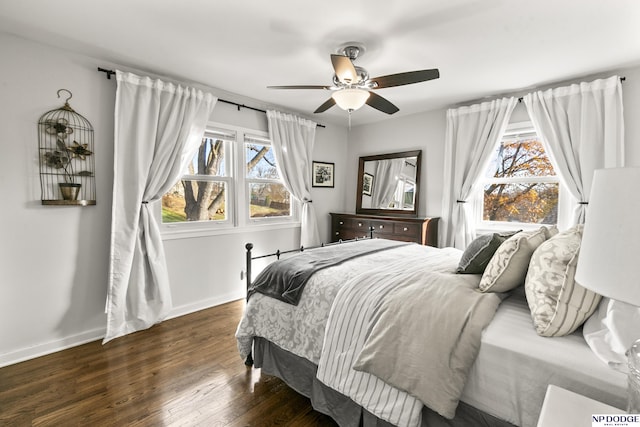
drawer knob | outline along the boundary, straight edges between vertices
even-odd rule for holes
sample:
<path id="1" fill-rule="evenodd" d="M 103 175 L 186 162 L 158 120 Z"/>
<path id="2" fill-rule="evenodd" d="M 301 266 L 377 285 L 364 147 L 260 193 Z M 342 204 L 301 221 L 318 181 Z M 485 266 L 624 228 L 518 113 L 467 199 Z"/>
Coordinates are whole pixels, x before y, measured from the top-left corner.
<path id="1" fill-rule="evenodd" d="M 403 231 L 408 231 L 408 229 L 409 228 L 405 227 L 404 226 Z"/>
<path id="2" fill-rule="evenodd" d="M 339 224 L 342 225 L 345 223 L 342 221 L 340 221 Z"/>
<path id="3" fill-rule="evenodd" d="M 337 230 L 335 233 L 336 236 L 340 234 Z"/>
<path id="4" fill-rule="evenodd" d="M 382 229 L 385 227 L 382 225 L 380 225 L 379 228 Z"/>
<path id="5" fill-rule="evenodd" d="M 358 225 L 360 228 L 362 225 L 362 223 L 359 222 Z"/>

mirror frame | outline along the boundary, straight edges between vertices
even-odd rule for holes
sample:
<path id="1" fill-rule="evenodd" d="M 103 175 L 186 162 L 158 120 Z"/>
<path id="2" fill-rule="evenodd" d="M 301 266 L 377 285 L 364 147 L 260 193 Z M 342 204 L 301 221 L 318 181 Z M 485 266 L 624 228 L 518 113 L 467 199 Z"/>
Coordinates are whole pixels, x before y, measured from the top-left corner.
<path id="1" fill-rule="evenodd" d="M 421 158 L 422 150 L 409 151 L 368 156 L 364 156 L 359 158 L 356 201 L 356 213 L 359 214 L 385 215 L 402 216 L 408 216 L 417 217 L 419 202 L 421 167 Z M 362 208 L 362 202 L 364 163 L 367 161 L 373 161 L 406 157 L 413 157 L 417 157 L 416 166 L 416 186 L 414 206 L 414 210 L 392 209 L 384 209 Z"/>

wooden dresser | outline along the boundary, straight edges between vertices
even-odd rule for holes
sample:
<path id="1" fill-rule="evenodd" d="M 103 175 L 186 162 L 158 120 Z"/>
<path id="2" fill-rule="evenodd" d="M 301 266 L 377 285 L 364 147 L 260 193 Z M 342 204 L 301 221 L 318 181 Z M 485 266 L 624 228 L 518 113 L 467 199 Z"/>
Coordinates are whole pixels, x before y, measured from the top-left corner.
<path id="1" fill-rule="evenodd" d="M 331 213 L 332 222 L 331 233 L 332 242 L 351 239 L 358 237 L 368 236 L 369 227 L 374 227 L 374 237 L 384 238 L 394 240 L 413 242 L 421 243 L 422 245 L 437 246 L 438 234 L 438 217 L 419 218 L 413 217 L 387 216 L 335 213 Z"/>

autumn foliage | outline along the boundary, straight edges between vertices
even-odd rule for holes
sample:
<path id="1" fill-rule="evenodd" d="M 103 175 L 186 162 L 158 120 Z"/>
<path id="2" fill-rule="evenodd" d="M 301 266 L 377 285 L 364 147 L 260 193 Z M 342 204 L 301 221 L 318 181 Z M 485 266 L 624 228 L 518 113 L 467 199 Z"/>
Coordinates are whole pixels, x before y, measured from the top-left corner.
<path id="1" fill-rule="evenodd" d="M 490 166 L 490 182 L 484 187 L 484 206 L 483 219 L 489 221 L 500 221 L 553 224 L 557 221 L 558 182 L 540 182 L 539 177 L 555 177 L 555 172 L 540 140 L 530 138 L 507 140 L 503 141 L 498 148 L 496 159 Z"/>

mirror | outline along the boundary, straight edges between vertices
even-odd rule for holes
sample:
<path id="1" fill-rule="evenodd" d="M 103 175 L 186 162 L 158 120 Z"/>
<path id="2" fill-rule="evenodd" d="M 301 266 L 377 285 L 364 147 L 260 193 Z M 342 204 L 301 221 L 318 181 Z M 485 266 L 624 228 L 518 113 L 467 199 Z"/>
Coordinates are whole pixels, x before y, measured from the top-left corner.
<path id="1" fill-rule="evenodd" d="M 361 214 L 397 215 L 417 216 L 421 158 L 421 150 L 410 151 L 360 157 L 359 161 L 356 203 L 356 213 Z"/>

